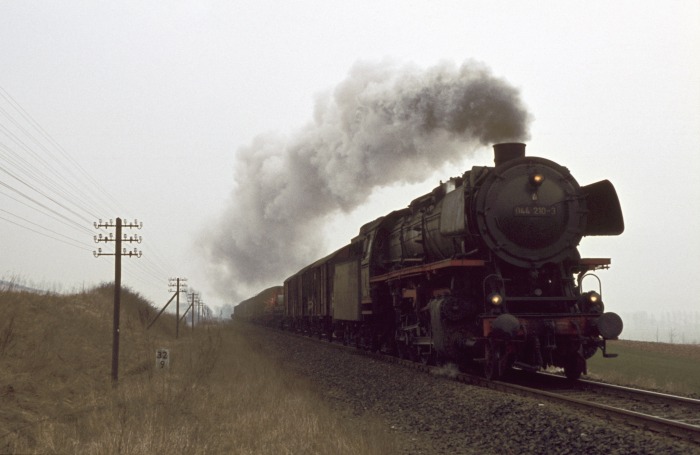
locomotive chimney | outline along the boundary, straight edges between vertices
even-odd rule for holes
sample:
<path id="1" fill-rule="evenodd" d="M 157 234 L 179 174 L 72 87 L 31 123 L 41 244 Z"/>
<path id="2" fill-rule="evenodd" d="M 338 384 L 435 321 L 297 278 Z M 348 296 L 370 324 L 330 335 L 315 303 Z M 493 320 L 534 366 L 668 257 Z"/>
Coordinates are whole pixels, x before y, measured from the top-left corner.
<path id="1" fill-rule="evenodd" d="M 501 143 L 493 145 L 494 151 L 494 158 L 495 166 L 497 167 L 504 163 L 513 159 L 524 157 L 526 144 L 522 143 L 517 143 Z"/>

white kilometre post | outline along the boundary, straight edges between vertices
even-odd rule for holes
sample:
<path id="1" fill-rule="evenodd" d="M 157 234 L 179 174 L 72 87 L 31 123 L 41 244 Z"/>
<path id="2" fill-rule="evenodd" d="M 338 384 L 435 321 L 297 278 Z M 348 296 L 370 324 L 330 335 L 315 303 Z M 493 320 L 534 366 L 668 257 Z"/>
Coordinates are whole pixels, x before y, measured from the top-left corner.
<path id="1" fill-rule="evenodd" d="M 165 370 L 169 369 L 170 356 L 169 349 L 165 348 L 161 348 L 156 350 L 156 370 Z"/>

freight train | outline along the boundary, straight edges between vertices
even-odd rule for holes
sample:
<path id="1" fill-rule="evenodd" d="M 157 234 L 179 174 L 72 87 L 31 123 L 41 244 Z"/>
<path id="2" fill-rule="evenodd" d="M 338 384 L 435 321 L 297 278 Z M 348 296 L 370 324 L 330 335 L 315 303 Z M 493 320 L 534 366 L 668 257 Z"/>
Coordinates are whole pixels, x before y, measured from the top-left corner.
<path id="1" fill-rule="evenodd" d="M 283 320 L 284 307 L 283 302 L 284 295 L 282 286 L 273 286 L 262 291 L 256 295 L 237 304 L 234 308 L 234 312 L 231 316 L 232 318 L 269 326 L 278 326 Z"/>
<path id="2" fill-rule="evenodd" d="M 466 368 L 478 366 L 489 379 L 498 379 L 513 367 L 533 371 L 553 366 L 562 368 L 571 380 L 587 373 L 587 360 L 600 349 L 605 357 L 615 357 L 606 351 L 606 341 L 617 339 L 624 327 L 619 315 L 604 310 L 601 281 L 593 272 L 610 267 L 610 258 L 581 258 L 577 247 L 583 236 L 620 235 L 625 227 L 617 193 L 608 179 L 581 187 L 566 167 L 547 159 L 525 156 L 525 143 L 494 144 L 494 166 L 475 166 L 460 176 L 441 183 L 434 190 L 412 201 L 408 207 L 392 212 L 362 226 L 357 236 L 347 245 L 297 272 L 284 281 L 283 326 L 294 330 L 430 364 L 449 361 Z"/>

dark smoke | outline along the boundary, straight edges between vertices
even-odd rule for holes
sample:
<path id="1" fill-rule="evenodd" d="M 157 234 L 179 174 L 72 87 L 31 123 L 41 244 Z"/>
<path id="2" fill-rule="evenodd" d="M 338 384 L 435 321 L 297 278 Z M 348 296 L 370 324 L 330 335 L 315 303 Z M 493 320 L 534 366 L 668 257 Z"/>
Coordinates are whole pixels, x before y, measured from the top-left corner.
<path id="1" fill-rule="evenodd" d="M 465 63 L 461 67 L 445 64 L 425 70 L 409 67 L 398 68 L 394 65 L 360 63 L 352 68 L 348 77 L 331 93 L 317 98 L 313 121 L 289 138 L 263 134 L 237 152 L 235 187 L 221 218 L 206 235 L 203 243 L 218 292 L 237 303 L 266 286 L 280 284 L 290 274 L 327 253 L 324 249 L 324 221 L 340 211 L 348 212 L 362 204 L 375 188 L 401 182 L 411 183 L 420 182 L 446 163 L 462 161 L 466 155 L 480 147 L 503 141 L 526 140 L 529 117 L 517 90 L 479 64 Z"/>

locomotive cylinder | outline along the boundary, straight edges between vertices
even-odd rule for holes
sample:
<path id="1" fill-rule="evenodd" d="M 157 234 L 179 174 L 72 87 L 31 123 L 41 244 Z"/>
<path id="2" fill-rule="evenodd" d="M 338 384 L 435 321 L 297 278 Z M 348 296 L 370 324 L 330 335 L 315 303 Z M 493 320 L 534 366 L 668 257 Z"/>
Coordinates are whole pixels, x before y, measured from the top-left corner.
<path id="1" fill-rule="evenodd" d="M 430 313 L 431 329 L 434 347 L 440 353 L 447 356 L 454 356 L 459 349 L 468 343 L 467 340 L 473 338 L 474 334 L 469 334 L 465 327 L 464 321 L 475 316 L 479 311 L 479 307 L 475 302 L 450 296 L 436 298 L 431 300 L 428 305 Z"/>

